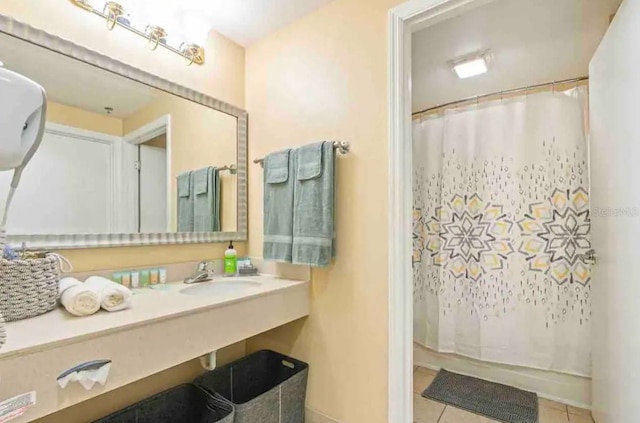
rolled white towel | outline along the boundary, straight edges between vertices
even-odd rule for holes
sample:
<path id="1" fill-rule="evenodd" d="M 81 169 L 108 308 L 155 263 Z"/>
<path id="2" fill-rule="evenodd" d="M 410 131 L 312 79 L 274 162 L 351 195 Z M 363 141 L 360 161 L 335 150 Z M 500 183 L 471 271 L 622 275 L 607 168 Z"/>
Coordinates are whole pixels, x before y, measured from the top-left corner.
<path id="1" fill-rule="evenodd" d="M 90 289 L 98 295 L 100 299 L 100 306 L 107 311 L 118 311 L 128 308 L 131 304 L 133 294 L 129 289 L 124 286 L 102 277 L 96 276 L 90 276 L 84 283 L 85 286 Z"/>
<path id="2" fill-rule="evenodd" d="M 60 301 L 64 308 L 70 313 L 76 316 L 86 316 L 96 313 L 100 308 L 100 297 L 92 290 L 76 279 L 71 277 L 67 277 L 59 280 L 59 285 Z"/>

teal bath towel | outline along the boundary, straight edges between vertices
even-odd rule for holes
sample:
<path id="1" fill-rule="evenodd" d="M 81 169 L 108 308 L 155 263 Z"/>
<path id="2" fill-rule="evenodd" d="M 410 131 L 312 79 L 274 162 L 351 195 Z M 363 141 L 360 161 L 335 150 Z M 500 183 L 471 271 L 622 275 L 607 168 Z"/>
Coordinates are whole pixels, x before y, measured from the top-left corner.
<path id="1" fill-rule="evenodd" d="M 187 172 L 177 175 L 177 232 L 193 232 L 194 223 L 192 193 L 193 176 L 192 172 Z"/>
<path id="2" fill-rule="evenodd" d="M 335 184 L 335 154 L 332 142 L 323 142 L 301 147 L 296 150 L 295 198 L 294 202 L 292 262 L 296 264 L 303 264 L 318 267 L 328 266 L 335 254 L 334 244 Z"/>
<path id="3" fill-rule="evenodd" d="M 215 232 L 220 231 L 221 222 L 220 221 L 220 182 L 218 170 L 214 167 L 206 167 L 193 172 L 193 186 L 194 232 Z"/>
<path id="4" fill-rule="evenodd" d="M 265 157 L 264 164 L 264 202 L 263 219 L 264 227 L 263 256 L 265 260 L 284 262 L 292 262 L 294 184 L 295 184 L 295 156 L 292 150 L 288 149 L 280 152 L 273 153 Z"/>

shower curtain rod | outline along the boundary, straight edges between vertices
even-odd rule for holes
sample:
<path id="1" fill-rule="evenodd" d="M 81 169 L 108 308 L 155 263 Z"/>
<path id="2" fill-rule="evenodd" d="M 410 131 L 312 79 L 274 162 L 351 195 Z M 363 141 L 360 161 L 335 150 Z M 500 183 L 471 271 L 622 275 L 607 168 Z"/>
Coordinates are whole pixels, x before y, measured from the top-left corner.
<path id="1" fill-rule="evenodd" d="M 445 108 L 472 101 L 499 95 L 502 96 L 506 94 L 511 94 L 523 91 L 527 92 L 529 90 L 572 83 L 577 83 L 588 80 L 588 76 L 582 77 L 540 84 L 514 89 L 495 92 L 493 93 L 474 96 L 459 100 L 443 104 L 416 112 L 412 114 L 412 117 L 416 117 L 435 110 Z"/>

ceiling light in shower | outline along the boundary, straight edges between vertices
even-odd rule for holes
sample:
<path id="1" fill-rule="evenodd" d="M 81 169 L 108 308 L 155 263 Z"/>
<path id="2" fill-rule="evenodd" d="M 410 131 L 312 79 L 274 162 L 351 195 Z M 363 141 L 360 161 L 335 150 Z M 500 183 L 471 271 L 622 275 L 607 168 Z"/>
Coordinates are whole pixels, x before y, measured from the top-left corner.
<path id="1" fill-rule="evenodd" d="M 489 50 L 473 54 L 455 60 L 449 63 L 454 71 L 460 79 L 464 79 L 480 75 L 488 72 L 488 65 L 491 58 L 491 54 Z"/>

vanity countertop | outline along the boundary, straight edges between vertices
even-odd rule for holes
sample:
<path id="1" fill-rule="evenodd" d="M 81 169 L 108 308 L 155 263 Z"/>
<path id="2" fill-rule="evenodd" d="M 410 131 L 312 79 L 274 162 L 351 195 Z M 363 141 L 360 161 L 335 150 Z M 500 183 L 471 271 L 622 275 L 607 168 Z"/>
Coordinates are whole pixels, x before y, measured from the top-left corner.
<path id="1" fill-rule="evenodd" d="M 186 285 L 180 282 L 157 285 L 158 289 L 147 288 L 135 290 L 132 305 L 129 309 L 116 312 L 107 312 L 102 310 L 92 316 L 74 317 L 61 307 L 43 315 L 6 324 L 7 342 L 0 350 L 0 359 L 36 351 L 40 351 L 61 345 L 85 340 L 110 333 L 204 311 L 292 289 L 308 288 L 308 282 L 288 280 L 265 275 L 248 277 L 214 278 L 213 283 L 220 282 L 251 281 L 261 284 L 245 291 L 217 295 L 186 295 L 180 291 L 192 285 Z"/>

